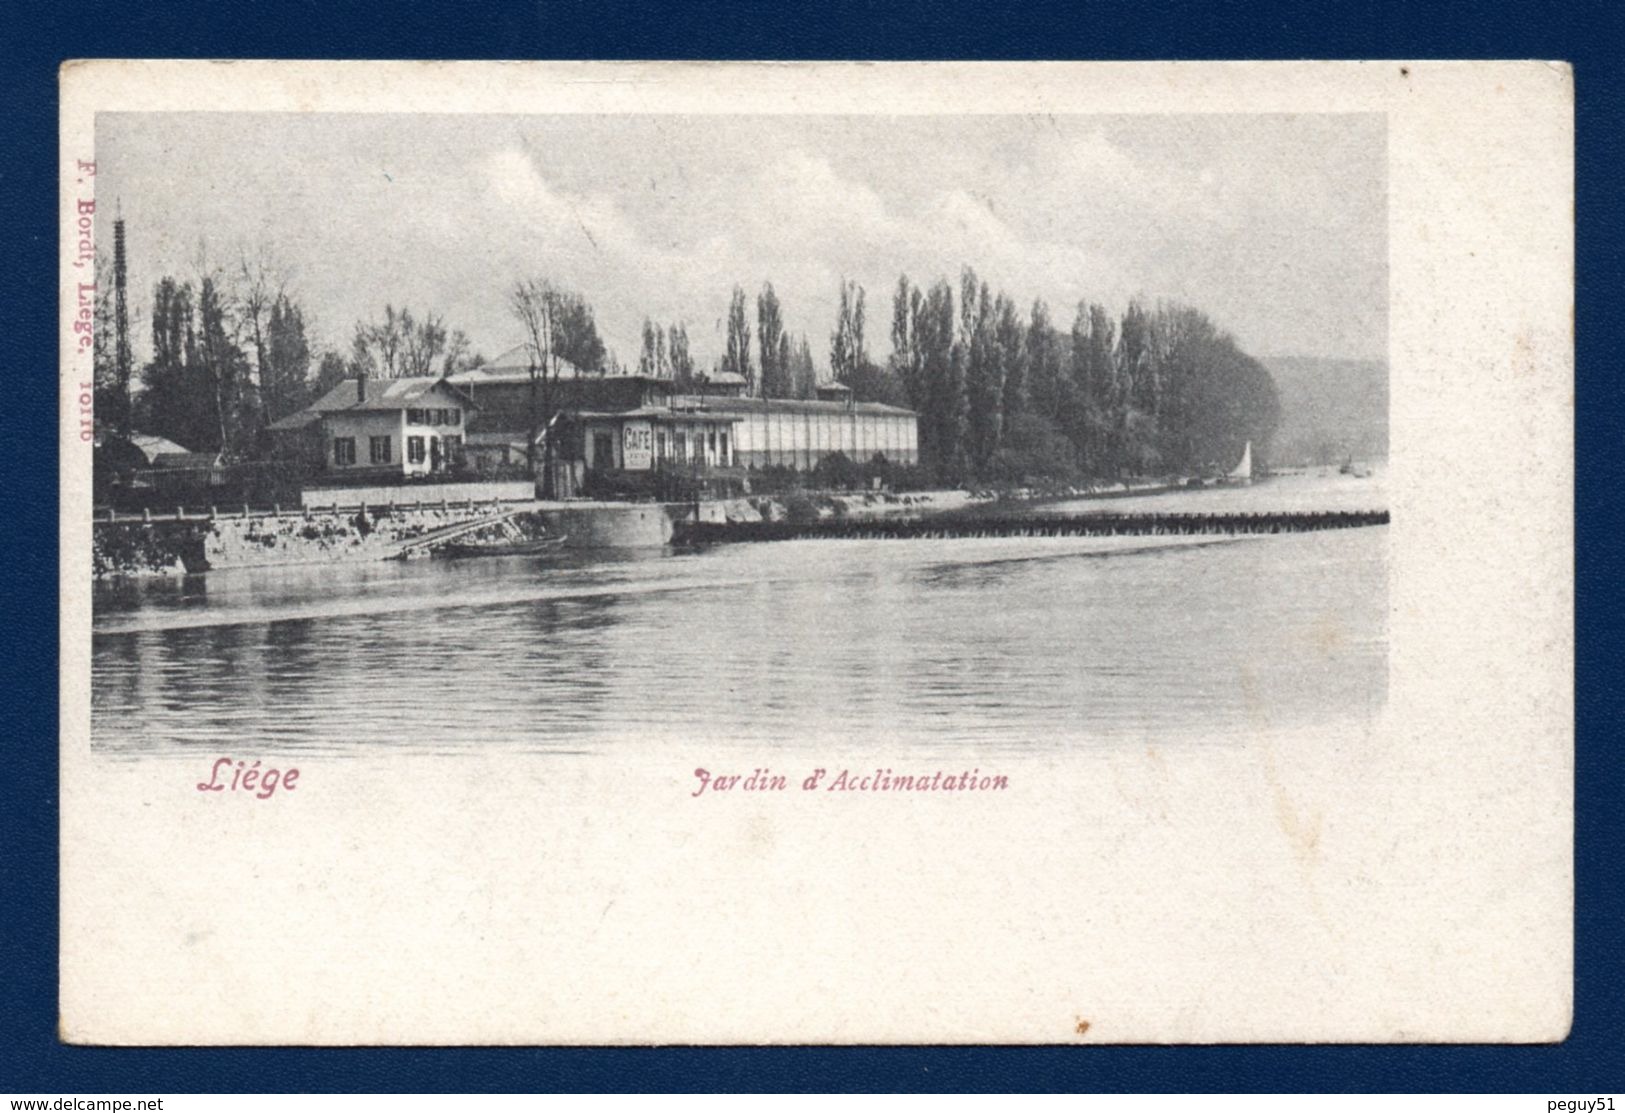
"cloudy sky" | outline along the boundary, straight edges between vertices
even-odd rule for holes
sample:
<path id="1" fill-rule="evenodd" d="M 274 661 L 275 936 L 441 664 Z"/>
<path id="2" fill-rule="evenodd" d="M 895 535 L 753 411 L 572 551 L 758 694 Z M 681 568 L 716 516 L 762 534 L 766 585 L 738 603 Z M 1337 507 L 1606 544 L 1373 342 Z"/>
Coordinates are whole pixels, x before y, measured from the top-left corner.
<path id="1" fill-rule="evenodd" d="M 355 320 L 380 314 L 385 302 L 439 312 L 490 357 L 520 341 L 505 295 L 519 276 L 540 275 L 581 291 L 593 305 L 606 342 L 626 364 L 637 362 L 642 320 L 685 321 L 702 364 L 720 355 L 729 291 L 774 282 L 791 331 L 807 333 L 819 364 L 826 362 L 842 275 L 868 288 L 869 348 L 877 360 L 889 353 L 890 294 L 901 271 L 922 282 L 971 266 L 1025 309 L 1041 296 L 1064 326 L 1080 298 L 1120 310 L 1132 296 L 1178 299 L 1204 309 L 1254 354 L 1384 359 L 1387 329 L 1385 128 L 1381 116 L 934 117 L 420 116 L 102 114 L 97 121 L 98 197 L 106 214 L 116 200 L 127 222 L 131 299 L 142 353 L 152 286 L 162 275 L 196 275 L 201 250 L 216 263 L 263 244 L 287 269 L 320 345 L 346 348 Z"/>

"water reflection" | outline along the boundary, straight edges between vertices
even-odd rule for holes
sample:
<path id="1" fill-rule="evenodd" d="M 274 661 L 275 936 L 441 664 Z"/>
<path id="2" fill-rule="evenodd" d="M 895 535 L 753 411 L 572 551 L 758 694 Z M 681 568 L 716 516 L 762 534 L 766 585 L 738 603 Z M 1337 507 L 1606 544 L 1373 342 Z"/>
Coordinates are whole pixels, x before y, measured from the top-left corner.
<path id="1" fill-rule="evenodd" d="M 1234 539 L 1059 538 L 777 543 L 555 563 L 523 558 L 258 571 L 98 586 L 93 644 L 93 746 L 105 752 L 372 752 L 387 747 L 446 753 L 493 746 L 528 752 L 604 752 L 634 742 L 702 741 L 708 746 L 802 746 L 812 738 L 927 750 L 1061 747 L 1189 738 L 1374 715 L 1386 694 L 1386 528 Z"/>

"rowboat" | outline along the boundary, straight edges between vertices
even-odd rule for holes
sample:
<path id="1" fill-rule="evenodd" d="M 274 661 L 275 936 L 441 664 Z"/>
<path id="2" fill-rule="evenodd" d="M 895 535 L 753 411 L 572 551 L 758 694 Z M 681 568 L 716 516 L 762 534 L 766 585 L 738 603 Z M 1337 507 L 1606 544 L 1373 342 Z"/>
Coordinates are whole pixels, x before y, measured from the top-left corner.
<path id="1" fill-rule="evenodd" d="M 533 539 L 514 539 L 503 537 L 487 541 L 459 542 L 448 543 L 440 551 L 443 555 L 452 557 L 495 556 L 524 556 L 545 554 L 560 549 L 568 538 L 563 535 Z"/>

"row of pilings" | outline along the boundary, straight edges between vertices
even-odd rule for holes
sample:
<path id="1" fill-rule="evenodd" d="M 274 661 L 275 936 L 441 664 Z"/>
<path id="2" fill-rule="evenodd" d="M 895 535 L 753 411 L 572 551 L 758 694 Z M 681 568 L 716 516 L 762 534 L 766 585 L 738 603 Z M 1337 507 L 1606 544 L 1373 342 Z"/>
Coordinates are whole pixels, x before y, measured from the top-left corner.
<path id="1" fill-rule="evenodd" d="M 950 538 L 1278 534 L 1387 525 L 1390 517 L 1388 510 L 1228 513 L 1095 513 L 1071 516 L 1016 515 L 937 516 L 921 518 L 865 519 L 826 518 L 812 521 L 712 522 L 678 521 L 673 541 L 686 544 L 814 539 L 905 539 Z"/>

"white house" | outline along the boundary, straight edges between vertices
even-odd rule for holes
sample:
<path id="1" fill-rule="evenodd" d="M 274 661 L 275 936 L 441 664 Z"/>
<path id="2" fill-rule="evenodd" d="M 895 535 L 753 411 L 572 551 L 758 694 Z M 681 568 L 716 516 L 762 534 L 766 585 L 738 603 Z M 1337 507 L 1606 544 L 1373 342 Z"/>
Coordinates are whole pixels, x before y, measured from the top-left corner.
<path id="1" fill-rule="evenodd" d="M 271 424 L 273 434 L 302 438 L 306 453 L 319 457 L 326 468 L 337 473 L 425 475 L 446 471 L 463 460 L 467 418 L 476 407 L 464 392 L 440 377 L 377 379 L 362 377 L 343 381 L 304 410 Z"/>

